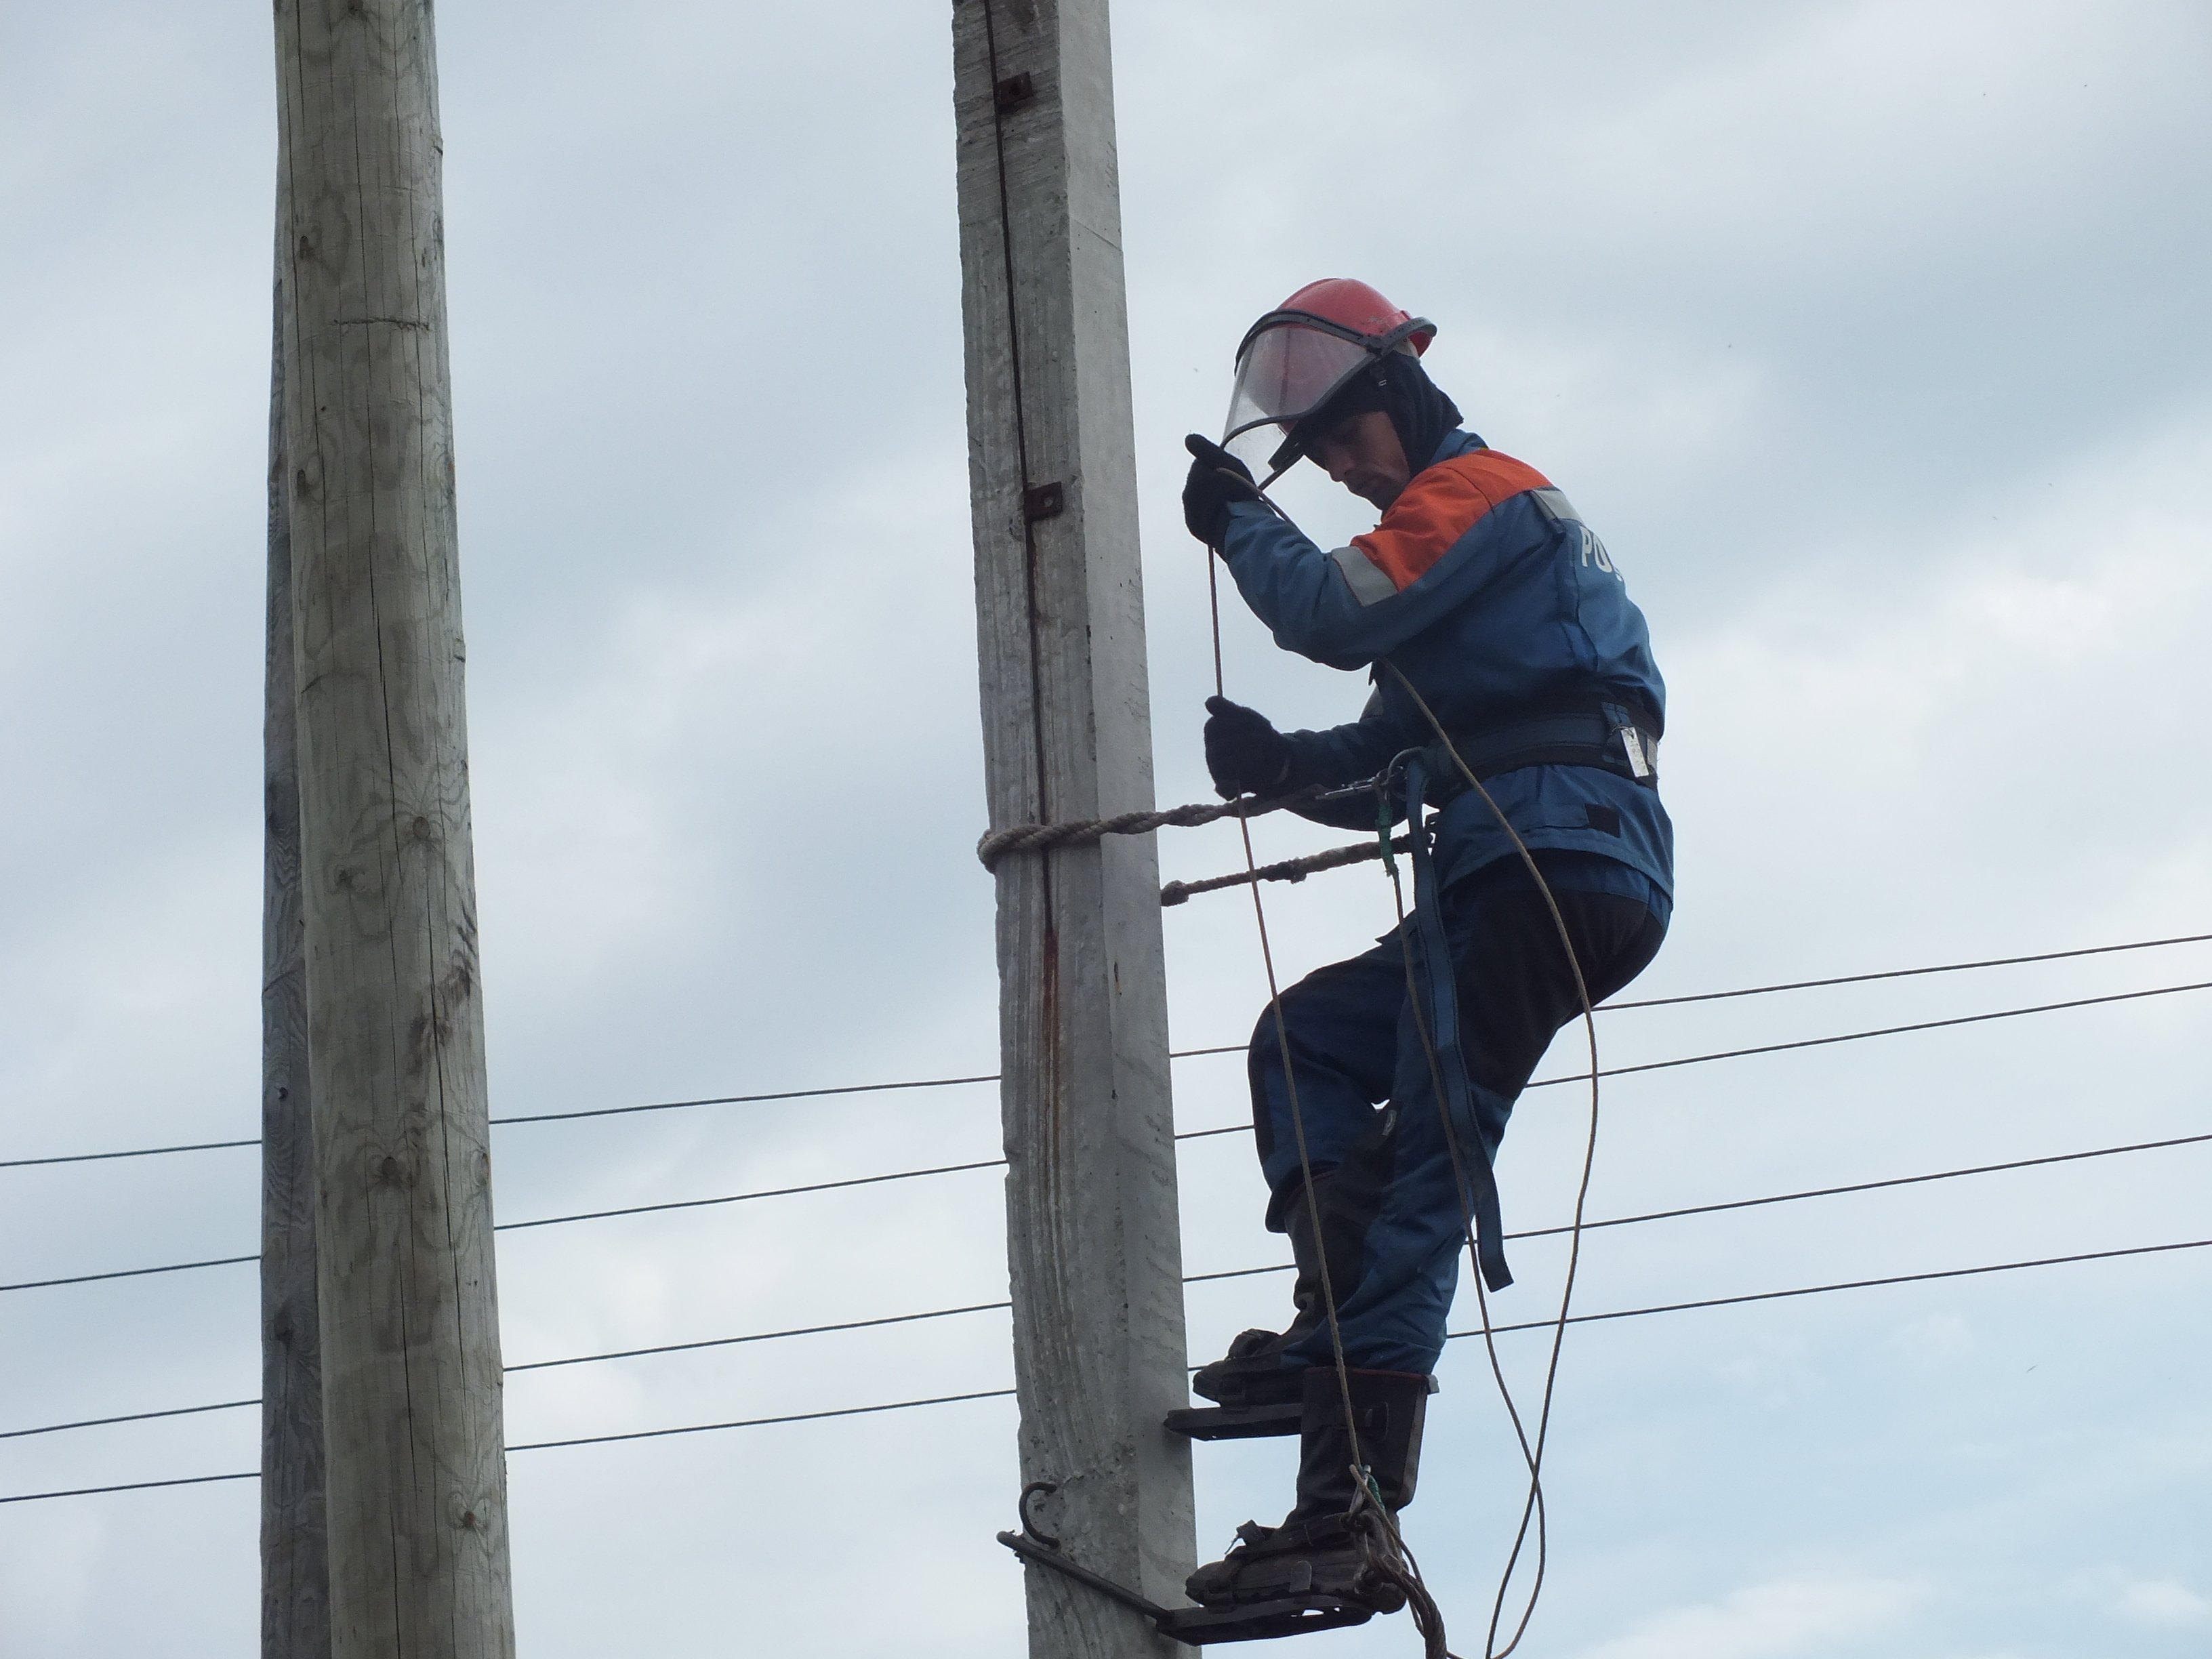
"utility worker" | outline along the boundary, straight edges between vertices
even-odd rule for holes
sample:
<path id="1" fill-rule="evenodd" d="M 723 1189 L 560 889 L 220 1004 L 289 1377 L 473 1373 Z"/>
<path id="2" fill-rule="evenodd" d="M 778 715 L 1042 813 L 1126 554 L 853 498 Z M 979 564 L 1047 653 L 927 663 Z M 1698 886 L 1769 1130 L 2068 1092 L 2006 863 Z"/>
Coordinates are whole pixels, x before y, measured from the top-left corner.
<path id="1" fill-rule="evenodd" d="M 1222 1607 L 1303 1592 L 1388 1611 L 1400 1603 L 1364 1571 L 1353 1506 L 1356 1462 L 1394 1511 L 1413 1496 L 1421 1425 L 1468 1230 L 1480 1231 L 1486 1279 L 1507 1284 L 1490 1168 L 1513 1104 L 1559 1029 L 1635 978 L 1659 950 L 1672 908 L 1672 828 L 1655 786 L 1665 696 L 1644 620 L 1603 543 L 1545 476 L 1475 437 L 1420 363 L 1436 330 L 1359 282 L 1312 283 L 1255 322 L 1241 343 L 1224 448 L 1194 435 L 1183 504 L 1190 532 L 1221 556 L 1245 601 L 1283 647 L 1336 669 L 1368 672 L 1373 691 L 1358 720 L 1327 731 L 1279 732 L 1262 714 L 1216 696 L 1206 703 L 1205 757 L 1220 794 L 1273 796 L 1382 778 L 1385 823 L 1425 801 L 1442 809 L 1416 849 L 1414 915 L 1374 949 L 1307 975 L 1258 1021 L 1248 1060 L 1257 1148 L 1270 1194 L 1265 1224 L 1290 1237 L 1297 1269 L 1288 1328 L 1243 1333 L 1193 1381 L 1198 1394 L 1232 1408 L 1302 1402 L 1297 1502 L 1281 1527 L 1242 1527 L 1237 1547 L 1189 1579 L 1193 1599 Z M 1382 514 L 1376 529 L 1331 552 L 1305 537 L 1261 496 L 1247 456 L 1274 478 L 1304 456 Z M 1303 809 L 1320 821 L 1375 829 L 1378 796 L 1371 791 Z M 1542 878 L 1537 882 L 1497 814 L 1509 819 Z M 1334 1340 L 1340 1340 L 1352 1406 L 1348 1418 Z M 1462 763 L 1481 781 L 1498 812 L 1467 783 Z"/>

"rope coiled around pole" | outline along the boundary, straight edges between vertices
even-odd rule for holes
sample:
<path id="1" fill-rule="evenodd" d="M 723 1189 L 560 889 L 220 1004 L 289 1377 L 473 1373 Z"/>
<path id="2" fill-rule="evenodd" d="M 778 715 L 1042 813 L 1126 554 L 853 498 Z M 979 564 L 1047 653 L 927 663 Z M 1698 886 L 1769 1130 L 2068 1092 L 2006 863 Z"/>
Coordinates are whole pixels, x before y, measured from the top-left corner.
<path id="1" fill-rule="evenodd" d="M 1279 798 L 1239 797 L 1224 802 L 1190 804 L 1158 811 L 1127 812 L 1104 818 L 1053 824 L 1019 824 L 991 830 L 979 839 L 976 854 L 987 870 L 995 871 L 999 861 L 1009 853 L 1048 850 L 1094 843 L 1107 836 L 1145 834 L 1163 827 L 1195 827 L 1228 818 L 1245 819 L 1308 804 L 1324 791 L 1316 786 Z"/>

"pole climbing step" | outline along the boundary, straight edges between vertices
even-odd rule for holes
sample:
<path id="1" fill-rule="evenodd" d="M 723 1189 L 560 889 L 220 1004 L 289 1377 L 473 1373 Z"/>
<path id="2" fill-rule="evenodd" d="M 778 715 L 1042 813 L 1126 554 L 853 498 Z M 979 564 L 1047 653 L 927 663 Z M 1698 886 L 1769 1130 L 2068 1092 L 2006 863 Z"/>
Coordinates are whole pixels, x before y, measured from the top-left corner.
<path id="1" fill-rule="evenodd" d="M 1160 1635 L 1187 1646 L 1271 1639 L 1363 1625 L 1374 1617 L 1374 1609 L 1322 1595 L 1290 1595 L 1228 1607 L 1165 1607 L 1079 1564 L 1065 1553 L 1059 1540 L 1037 1528 L 1029 1510 L 1032 1499 L 1056 1490 L 1049 1482 L 1036 1482 L 1024 1488 L 1018 1505 L 1023 1530 L 999 1532 L 997 1540 L 1025 1562 L 1060 1574 L 1151 1619 Z"/>
<path id="2" fill-rule="evenodd" d="M 1300 1400 L 1255 1406 L 1186 1407 L 1168 1412 L 1163 1425 L 1170 1431 L 1194 1440 L 1209 1441 L 1297 1436 L 1300 1431 L 1304 1409 Z"/>

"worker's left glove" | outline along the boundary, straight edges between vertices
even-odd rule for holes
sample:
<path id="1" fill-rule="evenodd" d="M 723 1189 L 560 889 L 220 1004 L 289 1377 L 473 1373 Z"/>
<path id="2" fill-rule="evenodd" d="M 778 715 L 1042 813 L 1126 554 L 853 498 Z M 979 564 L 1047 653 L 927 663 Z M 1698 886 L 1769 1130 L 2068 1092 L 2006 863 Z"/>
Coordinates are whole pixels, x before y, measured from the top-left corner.
<path id="1" fill-rule="evenodd" d="M 1218 793 L 1226 799 L 1247 793 L 1270 793 L 1280 791 L 1289 781 L 1293 756 L 1291 744 L 1264 715 L 1218 696 L 1206 699 L 1207 719 L 1204 729 L 1204 750 L 1208 769 Z"/>
<path id="2" fill-rule="evenodd" d="M 1218 549 L 1225 537 L 1230 507 L 1235 501 L 1259 500 L 1260 493 L 1246 465 L 1218 444 L 1195 433 L 1186 437 L 1186 447 L 1194 458 L 1182 495 L 1186 523 L 1191 534 L 1211 548 Z"/>

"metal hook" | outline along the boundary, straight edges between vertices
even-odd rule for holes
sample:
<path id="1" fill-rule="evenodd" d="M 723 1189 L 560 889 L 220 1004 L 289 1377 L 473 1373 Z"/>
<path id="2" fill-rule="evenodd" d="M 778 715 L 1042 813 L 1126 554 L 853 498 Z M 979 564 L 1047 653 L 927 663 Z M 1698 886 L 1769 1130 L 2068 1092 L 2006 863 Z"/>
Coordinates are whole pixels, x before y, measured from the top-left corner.
<path id="1" fill-rule="evenodd" d="M 1041 1480 L 1032 1482 L 1024 1487 L 1018 1502 L 1018 1511 L 1024 1534 L 1030 1539 L 1055 1551 L 1060 1548 L 1060 1540 L 1038 1528 L 1030 1513 L 1030 1504 L 1035 1497 L 1053 1495 L 1059 1490 L 1056 1483 Z"/>

